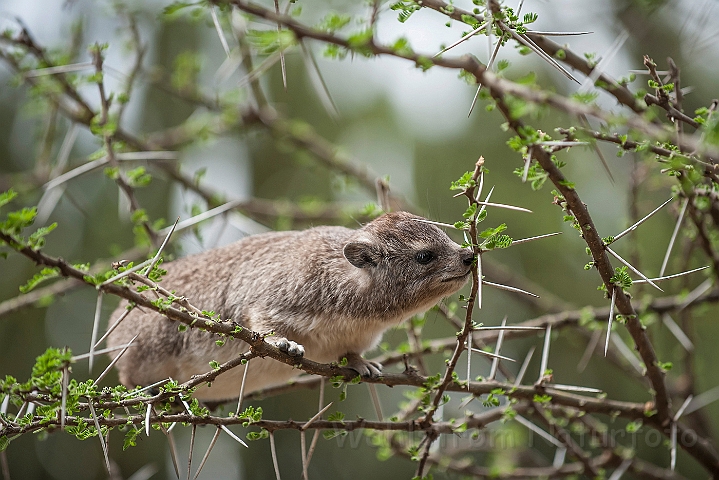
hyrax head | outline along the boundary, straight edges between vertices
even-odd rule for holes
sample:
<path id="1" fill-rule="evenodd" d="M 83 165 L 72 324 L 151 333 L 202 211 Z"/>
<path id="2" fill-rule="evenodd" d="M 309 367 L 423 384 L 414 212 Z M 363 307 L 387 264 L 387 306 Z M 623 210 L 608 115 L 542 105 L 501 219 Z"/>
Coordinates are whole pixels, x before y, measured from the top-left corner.
<path id="1" fill-rule="evenodd" d="M 386 297 L 393 296 L 393 302 L 399 302 L 409 309 L 432 303 L 459 290 L 467 281 L 474 259 L 472 251 L 456 244 L 441 229 L 422 218 L 405 212 L 387 213 L 366 225 L 344 246 L 343 255 L 353 266 L 364 270 L 371 280 L 371 286 L 379 296 Z"/>

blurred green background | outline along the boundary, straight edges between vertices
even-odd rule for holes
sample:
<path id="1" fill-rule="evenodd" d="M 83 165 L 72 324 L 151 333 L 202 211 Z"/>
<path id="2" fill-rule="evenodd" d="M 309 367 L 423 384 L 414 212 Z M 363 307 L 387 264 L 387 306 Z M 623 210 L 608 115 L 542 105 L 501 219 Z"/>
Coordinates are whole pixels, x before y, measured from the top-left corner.
<path id="1" fill-rule="evenodd" d="M 322 57 L 323 45 L 309 43 L 340 114 L 336 121 L 328 114 L 305 62 L 296 49 L 287 53 L 287 92 L 283 88 L 278 64 L 261 79 L 271 105 L 290 118 L 301 119 L 380 176 L 389 176 L 391 189 L 428 217 L 443 222 L 459 221 L 465 205 L 448 187 L 483 155 L 488 168 L 487 185 L 496 187 L 491 200 L 531 208 L 533 215 L 493 209 L 487 221 L 491 227 L 506 222 L 514 239 L 561 230 L 564 235 L 490 254 L 493 259 L 576 308 L 606 305 L 596 272 L 582 270 L 588 258 L 578 233 L 562 222 L 562 212 L 553 204 L 550 185 L 534 192 L 513 173 L 522 160 L 504 144 L 510 135 L 500 128 L 503 118 L 480 101 L 469 119 L 467 113 L 476 89 L 457 78 L 456 72 L 434 68 L 425 73 L 406 62 L 388 58 L 330 60 Z M 682 69 L 683 85 L 694 87 L 685 104 L 687 113 L 709 102 L 719 89 L 719 48 L 708 18 L 716 18 L 719 8 L 713 1 L 527 1 L 523 9 L 539 13 L 536 29 L 593 31 L 591 36 L 562 38 L 575 52 L 604 54 L 624 28 L 630 36 L 606 70 L 617 77 L 642 67 L 642 54 L 651 55 L 660 65 L 670 55 Z M 231 198 L 281 199 L 300 204 L 337 201 L 358 206 L 375 200 L 374 196 L 258 128 L 248 131 L 203 139 L 180 151 L 183 172 L 192 173 L 206 167 L 204 182 Z M 114 182 L 97 171 L 68 182 L 66 193 L 47 220 L 60 225 L 49 237 L 45 251 L 77 263 L 111 258 L 133 246 L 132 225 Z M 0 318 L 0 373 L 27 379 L 36 356 L 50 346 L 67 346 L 79 354 L 88 350 L 96 295 L 90 288 L 81 288 Z M 671 179 L 658 175 L 659 165 L 630 154 L 618 159 L 612 149 L 602 147 L 616 181 L 612 184 L 591 148 L 575 148 L 559 155 L 603 236 L 617 233 L 630 223 L 630 175 L 645 168 L 649 175 L 640 183 L 636 206 L 642 216 L 670 196 Z M 80 24 L 78 61 L 90 61 L 85 47 L 95 42 L 109 42 L 107 65 L 127 74 L 132 60 L 124 46 L 126 28 L 107 2 L 2 0 L 0 27 L 13 27 L 13 16 L 20 17 L 44 47 L 67 49 L 75 27 Z M 241 74 L 222 81 L 215 74 L 226 58 L 209 15 L 163 19 L 163 2 L 129 2 L 126 7 L 137 12 L 142 39 L 149 46 L 145 68 L 172 71 L 179 55 L 190 52 L 200 59 L 199 85 L 208 94 L 231 87 Z M 0 63 L 0 190 L 16 187 L 24 204 L 35 205 L 43 192 L 31 185 L 48 122 L 48 109 L 33 101 L 27 87 L 14 87 L 13 72 Z M 61 433 L 41 438 L 29 436 L 14 440 L 7 453 L 13 479 L 105 479 L 100 443 L 93 439 L 83 442 Z M 411 478 L 416 465 L 398 456 L 379 462 L 369 439 L 354 432 L 346 438 L 320 441 L 309 471 L 312 478 Z M 581 375 L 575 368 L 587 344 L 587 336 L 569 329 L 555 334 L 549 364 L 558 383 L 592 386 L 607 391 L 612 399 L 648 401 L 647 391 L 616 366 L 596 356 Z M 416 51 L 432 54 L 455 40 L 467 28 L 431 11 L 420 11 L 402 25 L 383 2 L 377 28 L 379 41 L 390 42 L 405 35 Z M 176 126 L 202 111 L 140 80 L 123 126 L 139 135 Z M 268 441 L 254 442 L 245 450 L 223 434 L 200 478 L 274 478 Z M 648 276 L 657 276 L 679 205 L 671 205 L 617 247 L 620 254 L 637 262 Z M 120 434 L 110 436 L 111 455 L 125 479 L 149 464 L 159 470 L 153 478 L 174 478 L 165 437 L 156 431 L 124 453 Z M 696 386 L 699 393 L 719 384 L 716 309 L 708 306 L 693 316 Z M 156 174 L 150 187 L 138 190 L 138 198 L 152 219 L 188 218 L 198 199 Z M 535 70 L 542 85 L 568 95 L 578 87 L 531 55 L 523 57 L 509 44 L 500 51 L 499 58 L 513 62 L 506 76 L 515 79 Z M 487 289 L 479 321 L 494 326 L 507 314 L 512 324 L 546 313 L 520 302 L 513 294 Z M 262 228 L 248 223 L 242 231 L 219 220 L 203 226 L 200 237 L 188 234 L 172 248 L 172 255 L 181 255 L 225 243 Z M 256 402 L 270 419 L 309 418 L 316 412 L 317 391 L 300 391 Z M 18 288 L 38 270 L 28 259 L 12 254 L 0 263 L 0 302 L 19 295 Z M 368 6 L 359 2 L 301 0 L 301 21 L 312 24 L 331 9 L 367 19 Z M 276 435 L 280 468 L 285 478 L 299 478 L 301 470 L 298 433 L 289 430 Z M 682 365 L 683 350 L 659 321 L 649 327 L 660 359 Z M 350 386 L 348 400 L 336 406 L 349 417 L 375 418 L 366 385 Z M 531 442 L 539 462 L 552 462 L 553 447 L 520 427 L 505 425 L 520 446 Z M 495 466 L 516 456 L 518 450 L 477 444 L 478 463 Z M 70 165 L 78 165 L 100 147 L 95 137 L 82 129 L 70 157 Z M 454 330 L 435 312 L 428 312 L 424 332 L 426 339 L 453 336 Z M 640 438 L 640 456 L 665 467 L 669 463 L 667 446 L 645 446 Z M 385 414 L 395 411 L 406 389 L 378 387 Z M 548 132 L 577 122 L 552 112 L 535 121 L 537 126 Z M 531 345 L 541 346 L 540 337 L 506 343 L 503 353 L 522 359 Z M 486 62 L 487 37 L 476 37 L 451 54 L 471 53 Z M 215 430 L 200 427 L 195 449 L 196 466 Z M 48 158 L 54 159 L 70 125 L 60 120 Z M 690 478 L 704 472 L 680 451 L 679 470 Z M 698 274 L 687 283 L 667 283 L 667 294 L 694 287 L 704 279 Z M 177 428 L 176 434 L 182 460 L 189 445 L 189 429 Z M 704 409 L 713 433 L 719 428 L 719 404 Z M 404 340 L 403 328 L 385 334 L 390 346 Z M 305 227 L 282 218 L 265 226 L 271 228 Z M 446 419 L 458 415 L 459 395 L 445 409 Z M 87 366 L 81 363 L 73 367 L 76 378 L 87 378 Z M 525 382 L 532 382 L 540 360 L 536 354 Z M 487 375 L 489 365 L 478 360 L 473 375 Z M 683 249 L 677 248 L 669 272 L 677 271 Z M 81 93 L 97 106 L 96 91 L 87 86 Z M 117 89 L 121 77 L 108 74 L 108 88 Z M 428 362 L 434 372 L 443 368 L 441 356 Z M 611 109 L 615 100 L 601 93 L 599 102 Z M 669 374 L 669 384 L 680 381 L 681 367 Z M 109 299 L 102 308 L 106 318 L 117 303 Z M 646 88 L 645 77 L 639 77 L 630 88 Z M 327 400 L 336 400 L 338 392 L 328 388 Z M 458 1 L 456 5 L 471 9 L 471 1 Z M 689 266 L 702 264 L 698 256 Z"/>

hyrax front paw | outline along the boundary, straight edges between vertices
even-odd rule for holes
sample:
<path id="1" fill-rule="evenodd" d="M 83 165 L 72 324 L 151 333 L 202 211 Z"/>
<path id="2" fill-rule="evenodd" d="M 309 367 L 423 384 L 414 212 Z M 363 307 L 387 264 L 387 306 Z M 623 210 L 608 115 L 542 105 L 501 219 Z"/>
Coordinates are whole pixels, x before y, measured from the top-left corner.
<path id="1" fill-rule="evenodd" d="M 382 370 L 382 365 L 379 363 L 367 360 L 357 353 L 349 353 L 343 356 L 347 361 L 346 366 L 356 371 L 361 377 L 370 378 L 375 378 L 381 376 Z"/>
<path id="2" fill-rule="evenodd" d="M 292 356 L 300 357 L 304 355 L 305 351 L 303 346 L 291 340 L 287 339 L 283 337 L 271 337 L 266 339 L 267 342 L 272 344 L 278 348 L 279 350 Z"/>

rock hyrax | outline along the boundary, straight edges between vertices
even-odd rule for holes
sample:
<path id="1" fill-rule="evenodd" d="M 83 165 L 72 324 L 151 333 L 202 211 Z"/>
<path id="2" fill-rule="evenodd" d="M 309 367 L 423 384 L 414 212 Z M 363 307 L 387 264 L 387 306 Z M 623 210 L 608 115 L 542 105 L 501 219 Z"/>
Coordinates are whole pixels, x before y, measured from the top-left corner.
<path id="1" fill-rule="evenodd" d="M 231 319 L 258 333 L 276 332 L 266 339 L 292 355 L 303 355 L 317 362 L 327 363 L 346 357 L 350 367 L 362 375 L 377 375 L 380 367 L 361 358 L 360 354 L 376 346 L 385 330 L 431 307 L 442 298 L 459 290 L 467 281 L 474 258 L 472 252 L 457 245 L 439 228 L 412 214 L 397 212 L 383 215 L 358 230 L 326 226 L 300 231 L 273 232 L 251 236 L 229 245 L 167 263 L 163 286 L 187 297 L 197 307 L 216 312 L 223 319 Z M 135 308 L 109 337 L 109 346 L 122 345 L 139 333 L 133 345 L 117 363 L 120 381 L 128 387 L 150 384 L 170 377 L 181 382 L 210 370 L 209 361 L 225 362 L 248 350 L 248 345 L 233 339 L 220 346 L 216 344 L 217 336 L 195 329 L 178 332 L 178 324 L 156 313 Z M 251 359 L 245 387 L 247 393 L 284 382 L 302 372 L 270 358 Z M 195 396 L 202 400 L 219 401 L 237 398 L 244 367 L 238 367 L 219 376 L 210 386 L 198 389 Z M 126 309 L 124 303 L 111 315 L 110 324 Z"/>

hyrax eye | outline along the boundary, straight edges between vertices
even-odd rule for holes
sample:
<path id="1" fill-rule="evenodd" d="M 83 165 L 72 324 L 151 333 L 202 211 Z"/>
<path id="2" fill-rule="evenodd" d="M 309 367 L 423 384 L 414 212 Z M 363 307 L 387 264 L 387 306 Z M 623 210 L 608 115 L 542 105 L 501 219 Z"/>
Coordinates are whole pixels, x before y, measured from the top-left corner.
<path id="1" fill-rule="evenodd" d="M 426 250 L 425 250 L 418 252 L 415 257 L 417 262 L 424 265 L 430 263 L 435 257 L 434 253 L 430 251 Z"/>

